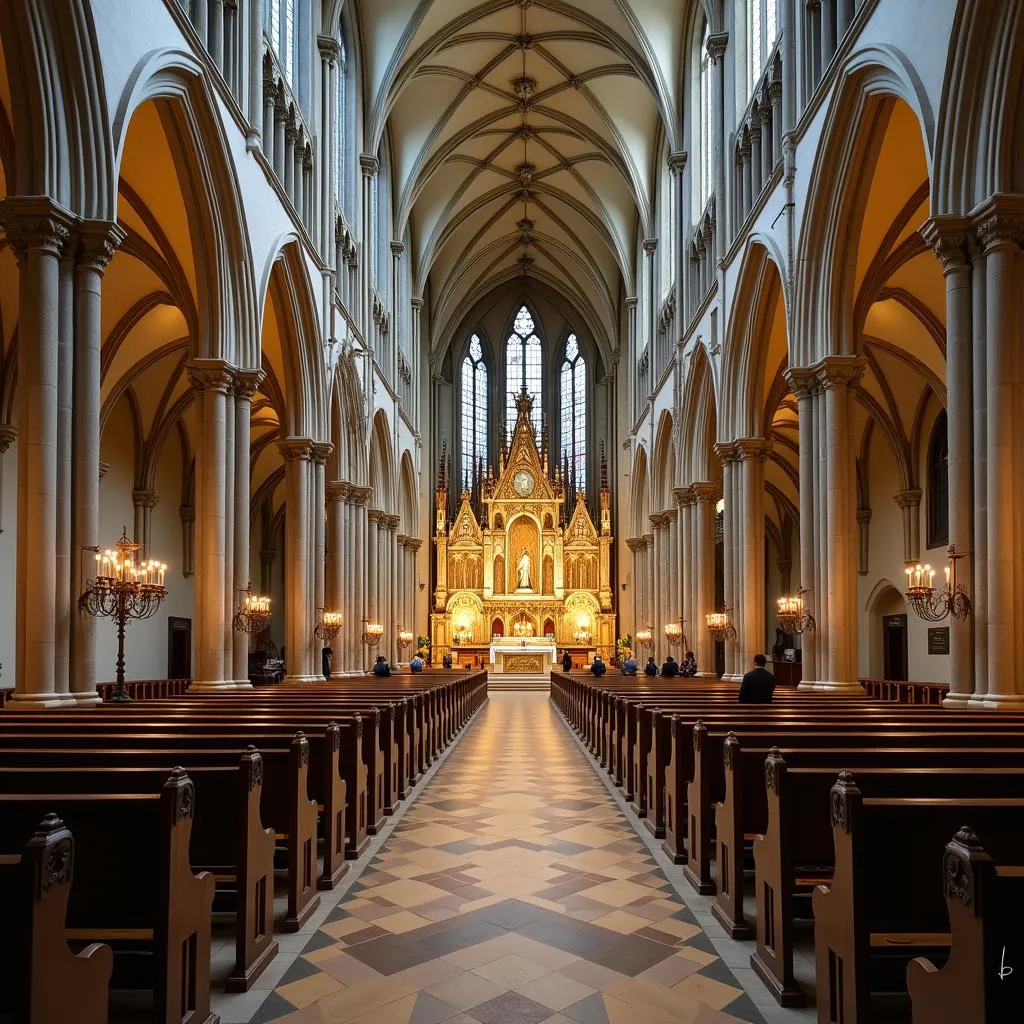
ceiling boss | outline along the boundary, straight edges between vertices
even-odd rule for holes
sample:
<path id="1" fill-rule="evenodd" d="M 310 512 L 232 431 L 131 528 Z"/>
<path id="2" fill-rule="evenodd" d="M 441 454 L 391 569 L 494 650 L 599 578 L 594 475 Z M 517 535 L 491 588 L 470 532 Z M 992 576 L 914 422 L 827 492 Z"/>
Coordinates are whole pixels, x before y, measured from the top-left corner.
<path id="1" fill-rule="evenodd" d="M 580 490 L 571 509 L 561 467 L 549 459 L 546 428 L 538 441 L 534 397 L 524 388 L 511 398 L 516 417 L 510 443 L 501 445 L 496 476 L 489 466 L 476 509 L 470 492 L 464 489 L 454 521 L 448 522 L 448 484 L 443 453 L 435 506 L 436 585 L 431 619 L 433 649 L 449 650 L 452 646 L 477 652 L 498 673 L 505 668 L 504 647 L 516 652 L 515 670 L 510 656 L 508 671 L 522 671 L 522 665 L 536 664 L 536 671 L 546 671 L 558 648 L 579 646 L 578 637 L 587 636 L 587 651 L 601 650 L 609 658 L 614 649 L 615 622 L 610 581 L 610 550 L 612 539 L 607 467 L 602 450 L 596 526 L 588 508 L 585 494 Z M 523 657 L 523 647 L 536 648 L 537 657 Z"/>

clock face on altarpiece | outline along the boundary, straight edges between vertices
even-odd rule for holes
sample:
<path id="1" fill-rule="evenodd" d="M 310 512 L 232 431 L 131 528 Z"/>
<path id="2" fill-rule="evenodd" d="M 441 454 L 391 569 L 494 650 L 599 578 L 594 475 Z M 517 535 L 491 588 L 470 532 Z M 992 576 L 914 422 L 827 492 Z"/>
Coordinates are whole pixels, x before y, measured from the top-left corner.
<path id="1" fill-rule="evenodd" d="M 532 492 L 534 485 L 534 481 L 532 476 L 527 470 L 521 470 L 515 474 L 513 481 L 514 490 L 519 495 L 523 497 L 529 496 Z"/>

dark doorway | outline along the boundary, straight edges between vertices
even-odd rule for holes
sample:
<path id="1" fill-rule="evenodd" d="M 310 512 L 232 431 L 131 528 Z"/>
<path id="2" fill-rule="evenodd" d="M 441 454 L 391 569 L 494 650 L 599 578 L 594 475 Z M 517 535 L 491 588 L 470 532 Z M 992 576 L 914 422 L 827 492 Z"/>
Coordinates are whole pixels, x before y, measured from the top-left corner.
<path id="1" fill-rule="evenodd" d="M 907 614 L 900 615 L 886 615 L 883 619 L 883 640 L 884 678 L 888 680 L 908 680 L 908 659 Z"/>
<path id="2" fill-rule="evenodd" d="M 188 618 L 176 617 L 168 617 L 168 658 L 167 679 L 191 679 L 192 673 L 191 667 L 192 647 L 191 631 L 192 627 L 192 620 Z"/>

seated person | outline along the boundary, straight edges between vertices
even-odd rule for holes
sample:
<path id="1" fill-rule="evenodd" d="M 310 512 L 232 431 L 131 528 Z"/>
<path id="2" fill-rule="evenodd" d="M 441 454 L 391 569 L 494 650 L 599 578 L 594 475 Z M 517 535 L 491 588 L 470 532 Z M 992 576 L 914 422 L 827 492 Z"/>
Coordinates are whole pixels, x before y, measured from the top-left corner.
<path id="1" fill-rule="evenodd" d="M 650 677 L 657 676 L 658 672 L 658 667 L 653 656 L 649 656 L 644 669 L 644 675 Z"/>
<path id="2" fill-rule="evenodd" d="M 754 668 L 744 675 L 739 692 L 738 699 L 740 703 L 771 703 L 775 684 L 774 675 L 766 669 L 766 655 L 757 653 L 754 657 Z"/>
<path id="3" fill-rule="evenodd" d="M 622 667 L 623 674 L 629 676 L 636 676 L 638 669 L 638 665 L 632 652 L 629 651 Z"/>
<path id="4" fill-rule="evenodd" d="M 386 659 L 383 655 L 378 655 L 373 670 L 373 674 L 380 677 L 389 676 L 391 673 L 390 666 Z"/>
<path id="5" fill-rule="evenodd" d="M 680 675 L 689 678 L 695 677 L 697 673 L 697 665 L 694 653 L 691 651 L 687 651 L 683 662 L 680 668 Z"/>
<path id="6" fill-rule="evenodd" d="M 663 664 L 660 673 L 662 677 L 674 677 L 679 675 L 679 666 L 672 655 L 668 655 L 666 660 Z"/>
<path id="7" fill-rule="evenodd" d="M 600 656 L 601 655 L 596 655 L 591 666 L 591 671 L 594 676 L 598 678 L 604 675 L 606 671 L 606 666 Z"/>
<path id="8" fill-rule="evenodd" d="M 424 668 L 424 662 L 418 651 L 410 661 L 410 668 L 412 672 L 422 672 Z"/>
<path id="9" fill-rule="evenodd" d="M 453 664 L 453 660 L 450 653 L 444 655 L 442 663 L 444 669 L 448 670 L 452 669 Z"/>
<path id="10" fill-rule="evenodd" d="M 567 673 L 571 672 L 573 665 L 572 658 L 569 652 L 565 651 L 562 658 L 562 670 Z"/>

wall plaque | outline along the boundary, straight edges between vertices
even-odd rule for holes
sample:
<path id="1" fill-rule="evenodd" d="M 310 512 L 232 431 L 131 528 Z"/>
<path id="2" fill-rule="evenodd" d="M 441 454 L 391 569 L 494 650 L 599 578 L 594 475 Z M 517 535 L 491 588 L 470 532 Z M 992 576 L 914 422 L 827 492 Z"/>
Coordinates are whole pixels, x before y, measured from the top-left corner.
<path id="1" fill-rule="evenodd" d="M 930 628 L 927 631 L 928 637 L 927 642 L 929 655 L 948 655 L 950 652 L 950 635 L 949 626 Z"/>

